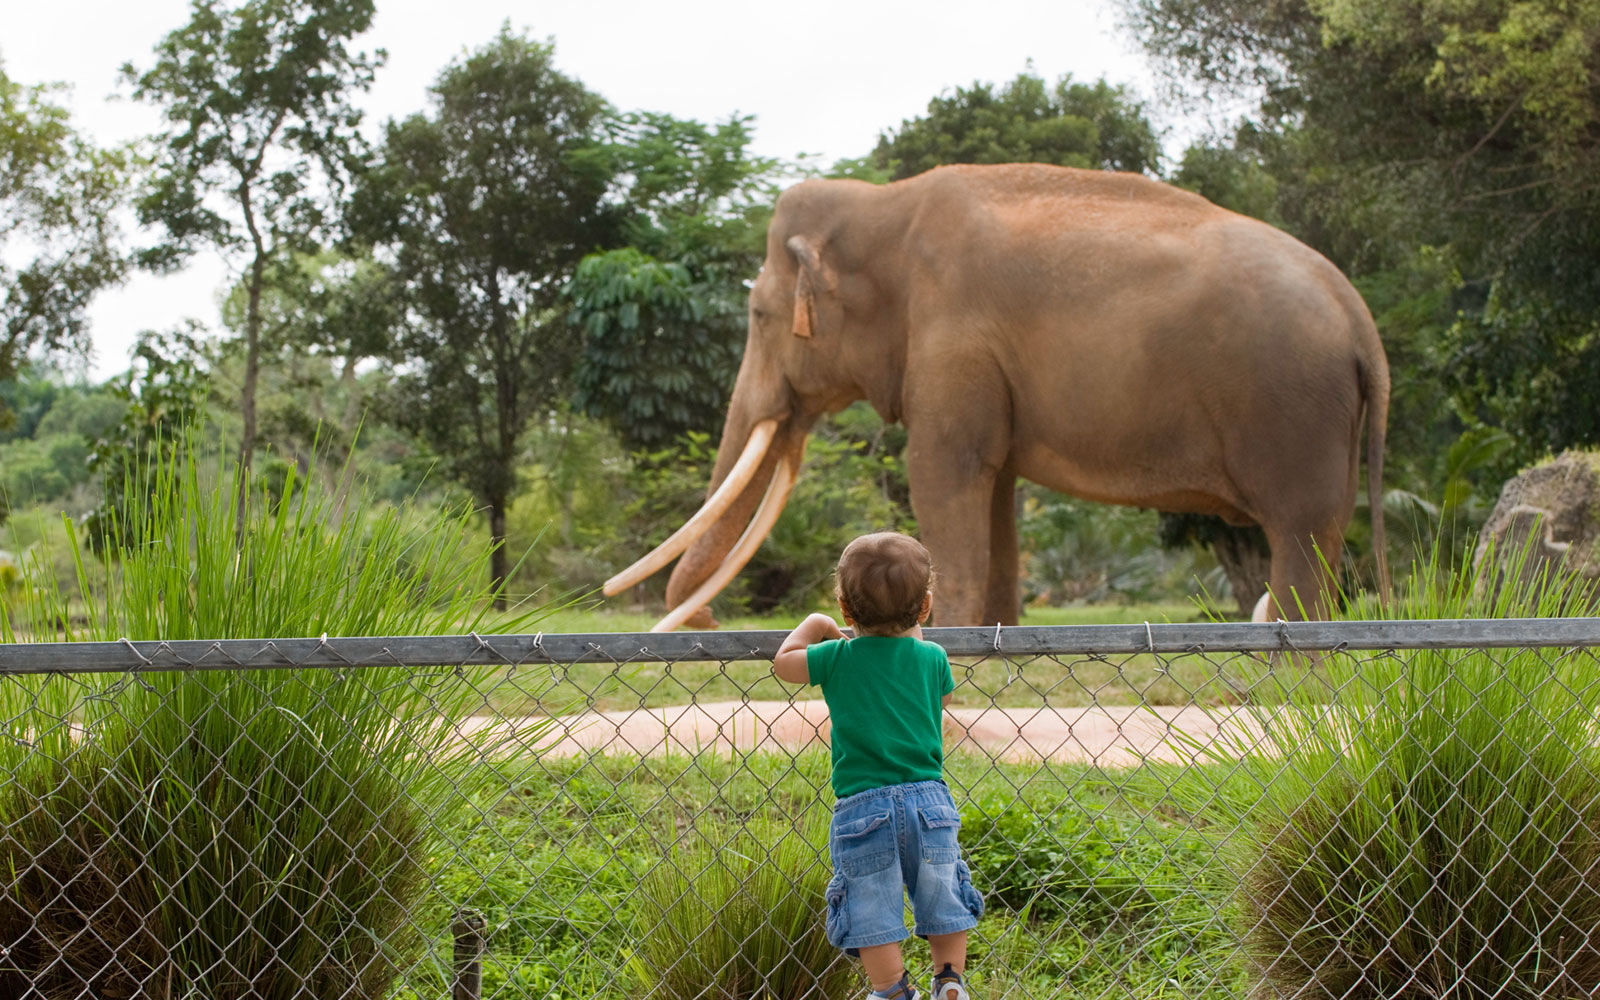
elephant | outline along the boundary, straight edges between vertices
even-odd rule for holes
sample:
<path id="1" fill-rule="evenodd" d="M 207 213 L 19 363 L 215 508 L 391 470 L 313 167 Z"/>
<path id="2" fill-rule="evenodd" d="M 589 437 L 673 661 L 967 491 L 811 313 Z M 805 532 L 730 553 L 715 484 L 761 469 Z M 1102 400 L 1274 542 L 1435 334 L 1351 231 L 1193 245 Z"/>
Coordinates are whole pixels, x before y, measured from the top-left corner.
<path id="1" fill-rule="evenodd" d="M 1089 501 L 1219 515 L 1232 525 L 1260 524 L 1271 547 L 1269 617 L 1323 617 L 1358 488 L 1363 423 L 1368 457 L 1368 491 L 1382 591 L 1388 593 L 1380 487 L 1389 393 L 1388 363 L 1374 323 L 1360 295 L 1332 263 L 1285 232 L 1143 175 L 1029 164 L 945 166 L 884 186 L 846 179 L 806 180 L 780 194 L 768 232 L 765 262 L 749 293 L 747 343 L 727 412 L 706 505 L 659 548 L 607 582 L 608 595 L 634 585 L 681 555 L 667 587 L 668 614 L 656 629 L 715 626 L 706 603 L 741 570 L 771 528 L 795 480 L 808 433 L 819 418 L 865 398 L 885 420 L 907 428 L 906 462 L 913 512 L 938 574 L 936 624 L 1016 624 L 1021 609 L 1014 495 L 1017 476 Z"/>

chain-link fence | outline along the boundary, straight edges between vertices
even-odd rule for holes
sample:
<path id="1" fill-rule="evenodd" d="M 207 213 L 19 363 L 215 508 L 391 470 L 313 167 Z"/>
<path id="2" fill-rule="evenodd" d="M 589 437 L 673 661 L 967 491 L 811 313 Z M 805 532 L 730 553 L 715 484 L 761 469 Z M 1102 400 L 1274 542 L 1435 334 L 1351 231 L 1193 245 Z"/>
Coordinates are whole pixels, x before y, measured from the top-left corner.
<path id="1" fill-rule="evenodd" d="M 830 808 L 828 719 L 817 690 L 785 687 L 769 670 L 782 632 L 655 635 L 514 635 L 0 645 L 0 996 L 54 998 L 608 997 L 829 999 L 862 993 L 860 974 L 824 940 Z M 1216 624 L 929 630 L 949 652 L 958 685 L 946 721 L 946 776 L 961 811 L 963 855 L 987 908 L 969 940 L 974 997 L 1394 998 L 1600 996 L 1600 620 L 1563 619 L 1376 623 Z M 912 939 L 907 964 L 926 981 L 927 946 Z"/>

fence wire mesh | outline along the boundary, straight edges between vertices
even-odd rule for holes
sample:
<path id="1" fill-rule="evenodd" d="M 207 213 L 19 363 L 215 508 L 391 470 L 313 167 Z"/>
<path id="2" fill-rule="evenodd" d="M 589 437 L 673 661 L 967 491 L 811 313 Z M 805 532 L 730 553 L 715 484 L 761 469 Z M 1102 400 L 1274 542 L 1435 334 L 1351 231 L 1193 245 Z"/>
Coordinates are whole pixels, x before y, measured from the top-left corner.
<path id="1" fill-rule="evenodd" d="M 823 938 L 830 791 L 829 722 L 818 691 L 783 686 L 769 669 L 783 632 L 717 634 L 394 637 L 0 645 L 0 996 L 48 998 L 619 997 L 819 999 L 862 995 L 860 973 Z M 987 908 L 969 943 L 973 997 L 1213 998 L 1590 997 L 1600 995 L 1600 620 L 1555 620 L 929 629 L 950 654 L 957 687 L 945 721 L 946 777 L 962 814 L 962 852 Z M 907 966 L 927 981 L 927 946 L 911 940 Z"/>

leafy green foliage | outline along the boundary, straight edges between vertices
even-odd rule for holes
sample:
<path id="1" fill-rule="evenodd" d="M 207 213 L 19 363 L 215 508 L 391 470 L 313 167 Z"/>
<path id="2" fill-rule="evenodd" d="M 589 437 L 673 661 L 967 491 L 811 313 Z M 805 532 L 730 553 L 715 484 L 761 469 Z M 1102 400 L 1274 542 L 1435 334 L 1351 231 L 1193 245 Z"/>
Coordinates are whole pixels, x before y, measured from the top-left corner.
<path id="1" fill-rule="evenodd" d="M 650 112 L 621 117 L 614 125 L 609 154 L 619 177 L 625 179 L 626 234 L 632 246 L 591 256 L 581 264 L 566 291 L 572 322 L 583 330 L 583 344 L 574 375 L 579 408 L 616 426 L 629 448 L 658 449 L 690 431 L 710 432 L 720 426 L 743 347 L 748 282 L 762 264 L 765 222 L 772 209 L 780 163 L 750 155 L 751 119 L 738 116 L 715 126 Z"/>
<path id="2" fill-rule="evenodd" d="M 1066 75 L 1052 87 L 1031 72 L 1025 72 L 997 91 L 993 84 L 981 82 L 931 100 L 925 117 L 904 121 L 897 131 L 883 133 L 869 159 L 871 166 L 886 173 L 890 179 L 904 179 L 942 164 L 974 163 L 1041 162 L 1074 167 L 1154 172 L 1160 159 L 1160 142 L 1140 103 L 1133 100 L 1124 88 L 1100 80 L 1091 85 L 1074 82 Z"/>
<path id="3" fill-rule="evenodd" d="M 743 304 L 729 300 L 728 289 L 698 283 L 685 265 L 659 261 L 631 247 L 585 257 L 568 287 L 573 322 L 582 324 L 585 345 L 574 374 L 577 407 L 593 415 L 612 415 L 629 448 L 659 448 L 689 431 L 708 431 L 722 422 L 733 375 L 739 366 Z"/>
<path id="4" fill-rule="evenodd" d="M 15 83 L 0 68 L 0 384 L 13 378 L 31 352 L 87 349 L 87 308 L 97 291 L 121 281 L 128 265 L 120 250 L 116 212 L 125 191 L 128 162 L 124 153 L 98 150 L 73 130 L 66 110 L 51 101 L 51 87 Z M 0 401 L 0 431 L 11 417 Z"/>
<path id="5" fill-rule="evenodd" d="M 1184 898 L 1184 890 L 1205 867 L 1211 848 L 1205 839 L 1192 831 L 1177 837 L 1157 838 L 1137 815 L 1090 800 L 1076 799 L 1065 809 L 1019 799 L 1014 795 L 992 793 L 968 799 L 962 808 L 961 844 L 977 884 L 983 886 L 987 900 L 1037 921 L 1064 918 L 1083 930 L 1171 917 L 1171 910 L 1195 902 Z"/>
<path id="6" fill-rule="evenodd" d="M 1210 557 L 1188 544 L 1155 545 L 1153 541 L 1167 529 L 1171 515 L 1158 515 L 1153 511 L 1081 501 L 1029 483 L 1018 484 L 1021 497 L 1018 523 L 1020 548 L 1025 555 L 1022 575 L 1024 602 L 1057 605 L 1068 603 L 1135 602 L 1173 594 L 1194 594 L 1199 575 L 1213 576 Z M 1208 586 L 1218 590 L 1215 579 Z"/>
<path id="7" fill-rule="evenodd" d="M 1174 185 L 1194 192 L 1222 207 L 1281 227 L 1282 221 L 1278 211 L 1278 182 L 1260 156 L 1253 153 L 1248 143 L 1237 140 L 1233 143 L 1199 142 L 1187 148 L 1171 181 Z"/>
<path id="8" fill-rule="evenodd" d="M 506 512 L 517 487 L 518 441 L 533 420 L 556 411 L 566 393 L 577 346 L 559 292 L 583 255 L 615 238 L 615 211 L 604 199 L 611 177 L 600 132 L 603 100 L 554 68 L 552 48 L 502 30 L 490 43 L 445 68 L 430 89 L 435 111 L 388 124 L 381 160 L 363 176 L 348 217 L 355 236 L 390 266 L 409 321 L 396 349 L 407 365 L 395 386 L 389 417 L 429 446 L 443 475 L 466 488 L 488 510 L 496 582 L 508 574 L 504 550 Z"/>

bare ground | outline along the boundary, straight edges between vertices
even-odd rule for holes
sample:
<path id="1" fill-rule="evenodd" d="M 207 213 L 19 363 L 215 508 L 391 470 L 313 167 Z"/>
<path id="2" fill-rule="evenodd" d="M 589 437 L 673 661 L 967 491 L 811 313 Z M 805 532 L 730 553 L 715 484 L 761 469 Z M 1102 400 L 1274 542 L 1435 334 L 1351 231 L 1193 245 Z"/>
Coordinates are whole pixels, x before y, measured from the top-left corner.
<path id="1" fill-rule="evenodd" d="M 946 752 L 975 752 L 1006 761 L 1074 762 L 1121 768 L 1151 761 L 1189 763 L 1220 740 L 1256 743 L 1260 726 L 1244 711 L 1188 706 L 1112 706 L 1001 708 L 952 708 L 945 713 Z M 821 700 L 791 701 L 717 701 L 698 705 L 585 713 L 554 717 L 474 718 L 463 729 L 510 740 L 530 750 L 562 756 L 615 753 L 655 756 L 711 750 L 796 750 L 827 742 L 831 729 L 825 705 Z"/>

